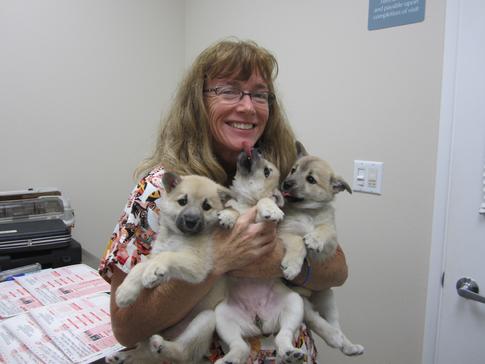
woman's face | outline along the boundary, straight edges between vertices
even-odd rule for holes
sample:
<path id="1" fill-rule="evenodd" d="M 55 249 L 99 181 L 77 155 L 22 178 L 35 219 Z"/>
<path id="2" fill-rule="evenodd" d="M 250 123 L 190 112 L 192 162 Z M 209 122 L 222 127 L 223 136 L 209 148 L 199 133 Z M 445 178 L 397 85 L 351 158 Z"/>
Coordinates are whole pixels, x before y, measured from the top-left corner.
<path id="1" fill-rule="evenodd" d="M 209 126 L 215 141 L 215 152 L 218 157 L 227 162 L 235 162 L 239 153 L 245 146 L 252 147 L 262 135 L 267 123 L 269 115 L 269 105 L 253 102 L 249 95 L 244 95 L 242 99 L 229 104 L 222 96 L 218 96 L 213 92 L 206 92 L 206 99 L 209 115 Z M 251 77 L 246 81 L 242 81 L 229 78 L 219 78 L 206 80 L 205 90 L 217 87 L 226 86 L 232 86 L 245 92 L 269 91 L 267 84 L 261 76 L 257 73 L 253 73 Z"/>

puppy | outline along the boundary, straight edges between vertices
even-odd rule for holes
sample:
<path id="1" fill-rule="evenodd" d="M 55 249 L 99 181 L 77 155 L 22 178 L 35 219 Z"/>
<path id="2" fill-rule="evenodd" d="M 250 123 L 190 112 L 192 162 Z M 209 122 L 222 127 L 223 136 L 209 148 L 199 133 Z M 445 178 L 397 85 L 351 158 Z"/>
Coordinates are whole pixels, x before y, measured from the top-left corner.
<path id="1" fill-rule="evenodd" d="M 228 278 L 227 298 L 215 308 L 216 318 L 216 330 L 220 337 L 229 347 L 229 351 L 223 358 L 218 360 L 215 364 L 245 364 L 251 349 L 244 339 L 246 337 L 275 334 L 275 344 L 279 362 L 288 363 L 300 363 L 304 358 L 303 352 L 292 345 L 293 338 L 302 323 L 303 315 L 303 301 L 301 297 L 282 283 L 281 279 Z M 238 158 L 236 174 L 231 189 L 236 196 L 236 200 L 230 200 L 226 205 L 232 207 L 220 213 L 221 224 L 229 228 L 233 226 L 238 216 L 251 207 L 257 206 L 257 216 L 256 221 L 281 221 L 284 215 L 277 203 L 283 204 L 283 199 L 278 189 L 280 174 L 276 167 L 271 163 L 263 158 L 259 152 L 255 150 L 251 152 L 242 151 Z"/>
<path id="2" fill-rule="evenodd" d="M 231 191 L 207 178 L 193 175 L 181 177 L 166 171 L 161 179 L 166 193 L 161 199 L 160 208 L 160 229 L 147 261 L 134 266 L 116 292 L 116 302 L 119 307 L 126 307 L 135 301 L 143 287 L 152 288 L 165 281 L 175 278 L 196 284 L 202 282 L 213 268 L 212 255 L 212 232 L 219 224 L 218 213 L 223 210 L 224 204 L 232 195 Z M 224 296 L 224 281 L 220 280 L 209 293 L 173 331 L 179 336 L 173 341 L 168 341 L 157 335 L 152 336 L 148 342 L 140 343 L 136 349 L 113 354 L 107 359 L 108 363 L 150 362 L 159 362 L 163 359 L 178 363 L 199 363 L 209 348 L 215 328 L 215 315 L 213 309 Z"/>
<path id="3" fill-rule="evenodd" d="M 334 255 L 337 247 L 337 236 L 335 223 L 334 210 L 332 203 L 336 194 L 345 190 L 352 194 L 350 186 L 340 177 L 335 175 L 329 164 L 325 161 L 313 156 L 309 156 L 302 144 L 297 142 L 298 157 L 288 176 L 282 184 L 282 189 L 285 200 L 285 218 L 279 228 L 281 237 L 285 245 L 286 251 L 282 264 L 283 273 L 287 279 L 292 279 L 300 272 L 304 259 L 307 254 L 322 261 Z M 328 345 L 339 349 L 345 354 L 350 356 L 363 354 L 364 348 L 360 345 L 353 344 L 343 333 L 340 328 L 336 303 L 331 289 L 319 292 L 297 289 L 304 297 L 304 319 L 308 327 L 324 339 Z"/>

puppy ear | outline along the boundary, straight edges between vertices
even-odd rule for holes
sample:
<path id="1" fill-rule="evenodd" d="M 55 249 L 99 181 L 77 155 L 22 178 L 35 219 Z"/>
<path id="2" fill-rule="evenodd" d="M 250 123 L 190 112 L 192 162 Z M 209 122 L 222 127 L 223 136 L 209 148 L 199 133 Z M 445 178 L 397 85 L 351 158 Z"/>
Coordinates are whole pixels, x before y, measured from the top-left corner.
<path id="1" fill-rule="evenodd" d="M 343 178 L 339 176 L 336 176 L 331 178 L 331 184 L 334 195 L 335 194 L 340 192 L 346 190 L 351 194 L 352 194 L 352 190 L 350 186 L 348 184 Z"/>
<path id="2" fill-rule="evenodd" d="M 277 206 L 281 208 L 284 206 L 284 198 L 281 192 L 277 189 L 275 190 L 274 191 L 272 197 L 273 197 Z"/>
<path id="3" fill-rule="evenodd" d="M 308 155 L 308 153 L 303 145 L 300 141 L 296 141 L 295 144 L 297 152 L 297 159 L 299 159 L 303 157 Z"/>
<path id="4" fill-rule="evenodd" d="M 164 188 L 167 193 L 170 193 L 182 180 L 180 176 L 173 172 L 165 172 L 162 177 L 162 181 Z"/>
<path id="5" fill-rule="evenodd" d="M 230 189 L 220 186 L 217 191 L 220 199 L 223 205 L 225 205 L 228 201 L 232 199 L 236 199 L 236 197 L 234 193 Z"/>

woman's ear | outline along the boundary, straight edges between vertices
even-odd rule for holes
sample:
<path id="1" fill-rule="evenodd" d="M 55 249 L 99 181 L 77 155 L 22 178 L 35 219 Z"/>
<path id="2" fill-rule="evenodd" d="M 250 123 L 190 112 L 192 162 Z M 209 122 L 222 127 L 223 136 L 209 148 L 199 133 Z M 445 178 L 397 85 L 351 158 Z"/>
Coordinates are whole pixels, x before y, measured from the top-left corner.
<path id="1" fill-rule="evenodd" d="M 164 188 L 167 193 L 170 193 L 182 180 L 180 176 L 173 172 L 165 172 L 162 177 L 162 181 Z"/>

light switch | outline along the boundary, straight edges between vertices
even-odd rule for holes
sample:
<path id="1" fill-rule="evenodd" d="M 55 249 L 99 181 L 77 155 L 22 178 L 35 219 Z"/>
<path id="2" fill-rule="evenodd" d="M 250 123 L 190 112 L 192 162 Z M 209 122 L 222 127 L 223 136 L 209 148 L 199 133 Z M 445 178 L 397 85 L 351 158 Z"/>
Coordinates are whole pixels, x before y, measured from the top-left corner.
<path id="1" fill-rule="evenodd" d="M 362 192 L 374 194 L 381 194 L 382 192 L 383 162 L 356 160 L 354 162 L 354 171 L 353 190 L 357 192 Z"/>
<path id="2" fill-rule="evenodd" d="M 357 176 L 356 178 L 357 182 L 356 183 L 360 186 L 364 186 L 365 180 L 365 169 L 363 168 L 359 168 L 357 172 Z"/>
<path id="3" fill-rule="evenodd" d="M 371 188 L 375 188 L 377 184 L 377 180 L 378 172 L 377 168 L 373 167 L 370 167 L 368 170 L 368 186 Z"/>

